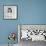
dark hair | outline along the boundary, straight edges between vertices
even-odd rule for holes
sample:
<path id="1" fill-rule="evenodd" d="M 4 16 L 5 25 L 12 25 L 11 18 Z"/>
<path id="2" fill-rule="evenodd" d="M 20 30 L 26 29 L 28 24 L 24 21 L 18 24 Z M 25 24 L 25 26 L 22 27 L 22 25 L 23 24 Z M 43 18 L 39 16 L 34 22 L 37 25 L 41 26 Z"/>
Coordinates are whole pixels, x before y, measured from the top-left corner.
<path id="1" fill-rule="evenodd" d="M 12 13 L 12 9 L 10 8 L 8 8 L 8 14 L 9 12 Z"/>

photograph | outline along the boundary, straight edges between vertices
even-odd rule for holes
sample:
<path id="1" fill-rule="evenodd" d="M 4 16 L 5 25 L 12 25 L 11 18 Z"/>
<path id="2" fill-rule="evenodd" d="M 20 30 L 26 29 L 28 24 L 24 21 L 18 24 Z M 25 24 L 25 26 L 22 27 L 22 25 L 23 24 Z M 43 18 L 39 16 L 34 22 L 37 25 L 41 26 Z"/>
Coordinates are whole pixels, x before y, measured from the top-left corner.
<path id="1" fill-rule="evenodd" d="M 17 6 L 4 6 L 4 19 L 17 19 Z"/>
<path id="2" fill-rule="evenodd" d="M 36 44 L 42 45 L 40 43 L 44 44 L 43 43 L 45 42 L 46 44 L 46 25 L 41 25 L 37 24 L 39 25 L 33 24 L 19 24 L 18 27 L 18 41 L 20 46 L 31 46 L 33 43 L 33 45 L 35 44 L 38 45 Z"/>
<path id="3" fill-rule="evenodd" d="M 20 27 L 20 31 L 19 29 L 20 33 L 20 40 L 25 40 L 38 41 L 46 41 L 46 25 L 28 25 L 24 24 L 26 25 L 22 25 L 18 26 Z M 18 32 L 18 33 L 19 33 L 19 32 Z"/>

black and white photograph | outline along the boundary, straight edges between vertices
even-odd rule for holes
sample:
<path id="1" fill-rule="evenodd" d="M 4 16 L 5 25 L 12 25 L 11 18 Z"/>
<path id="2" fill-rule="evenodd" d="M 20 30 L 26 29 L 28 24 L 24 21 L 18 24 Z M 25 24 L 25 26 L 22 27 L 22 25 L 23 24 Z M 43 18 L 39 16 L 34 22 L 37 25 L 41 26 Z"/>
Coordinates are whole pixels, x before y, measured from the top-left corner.
<path id="1" fill-rule="evenodd" d="M 4 6 L 4 19 L 17 19 L 17 6 Z"/>
<path id="2" fill-rule="evenodd" d="M 43 45 L 43 43 L 46 43 L 46 25 L 37 25 L 25 24 L 22 24 L 18 25 L 18 41 L 20 42 L 20 46 L 32 46 L 33 44 L 33 46 L 38 44 L 39 45 Z"/>

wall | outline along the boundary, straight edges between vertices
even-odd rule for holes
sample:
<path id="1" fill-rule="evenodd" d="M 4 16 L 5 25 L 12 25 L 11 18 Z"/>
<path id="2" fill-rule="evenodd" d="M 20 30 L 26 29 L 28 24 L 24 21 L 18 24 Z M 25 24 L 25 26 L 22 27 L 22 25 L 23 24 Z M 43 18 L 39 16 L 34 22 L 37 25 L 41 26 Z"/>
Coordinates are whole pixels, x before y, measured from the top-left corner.
<path id="1" fill-rule="evenodd" d="M 16 32 L 17 33 L 18 32 L 17 27 L 18 24 L 46 24 L 46 0 L 0 0 L 0 44 L 7 44 L 8 42 L 7 35 L 8 37 L 9 32 Z M 16 20 L 3 20 L 3 5 L 18 5 L 18 19 Z M 17 44 L 17 39 L 16 42 Z"/>

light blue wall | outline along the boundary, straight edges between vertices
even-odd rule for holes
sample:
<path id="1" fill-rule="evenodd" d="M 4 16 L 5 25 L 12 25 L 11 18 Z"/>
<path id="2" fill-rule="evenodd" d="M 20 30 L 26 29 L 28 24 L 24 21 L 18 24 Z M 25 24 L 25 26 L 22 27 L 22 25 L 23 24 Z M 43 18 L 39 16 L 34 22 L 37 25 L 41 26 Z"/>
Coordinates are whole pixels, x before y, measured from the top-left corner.
<path id="1" fill-rule="evenodd" d="M 0 44 L 3 43 L 8 43 L 8 41 L 7 37 L 10 31 L 11 32 L 17 32 L 18 30 L 17 29 L 17 25 L 20 24 L 46 24 L 46 0 L 0 0 Z M 16 20 L 3 20 L 3 5 L 18 5 L 18 19 Z M 17 40 L 16 41 L 17 43 Z"/>
<path id="2" fill-rule="evenodd" d="M 26 24 L 46 24 L 46 0 L 26 0 L 22 1 L 22 6 L 21 9 L 22 7 L 21 13 L 21 15 L 20 18 L 21 16 L 20 21 L 23 25 L 23 23 Z M 22 18 L 22 19 L 21 20 L 21 18 Z"/>

